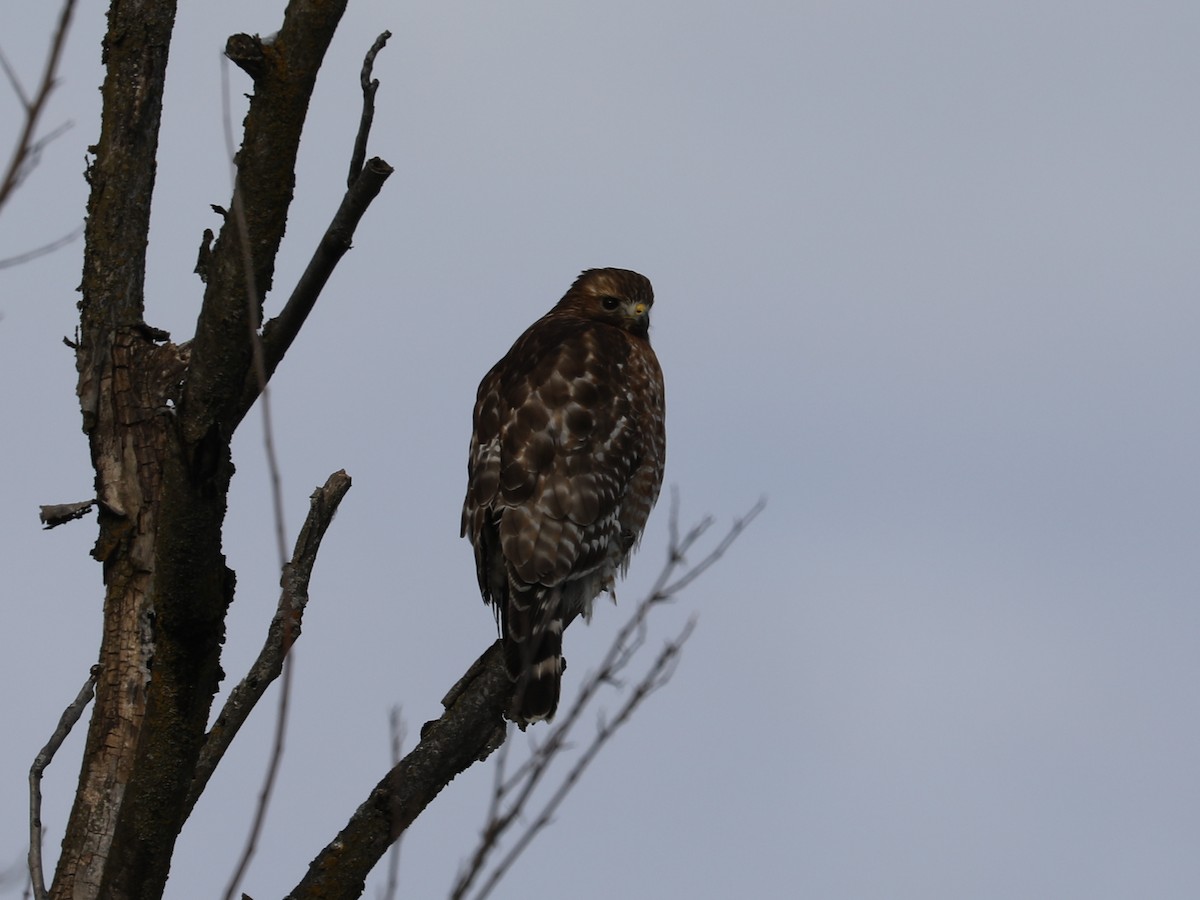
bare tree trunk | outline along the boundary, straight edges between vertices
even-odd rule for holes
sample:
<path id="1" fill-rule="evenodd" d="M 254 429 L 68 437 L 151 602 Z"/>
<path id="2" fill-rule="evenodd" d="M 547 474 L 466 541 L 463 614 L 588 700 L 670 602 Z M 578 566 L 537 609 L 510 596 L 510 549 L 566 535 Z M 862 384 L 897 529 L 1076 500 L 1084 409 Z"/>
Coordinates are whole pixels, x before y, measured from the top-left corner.
<path id="1" fill-rule="evenodd" d="M 235 197 L 209 260 L 206 290 L 194 340 L 180 347 L 144 322 L 144 271 L 163 90 L 176 7 L 174 0 L 113 0 L 105 41 L 102 127 L 89 177 L 90 189 L 77 363 L 79 397 L 96 477 L 100 532 L 93 554 L 103 565 L 105 589 L 104 626 L 95 701 L 79 783 L 50 894 L 56 898 L 149 898 L 161 896 L 216 690 L 222 676 L 218 657 L 234 581 L 221 550 L 221 533 L 232 470 L 229 447 L 234 429 L 259 393 L 251 365 L 252 344 L 292 197 L 296 151 L 315 77 L 346 3 L 342 0 L 292 0 L 278 39 L 270 46 L 240 35 L 257 87 L 247 116 Z"/>
<path id="2" fill-rule="evenodd" d="M 145 256 L 166 65 L 176 7 L 172 1 L 147 4 L 112 4 L 104 54 L 108 74 L 104 82 L 102 132 L 87 178 L 91 183 L 82 288 L 80 343 L 77 349 L 78 391 L 96 477 L 100 532 L 93 554 L 103 564 L 105 588 L 104 626 L 95 701 L 78 788 L 51 892 L 52 897 L 88 898 L 113 893 L 114 872 L 132 864 L 113 842 L 118 829 L 128 823 L 133 804 L 130 794 L 146 712 L 154 650 L 154 604 L 150 594 L 156 589 L 155 552 L 165 456 L 172 447 L 167 417 L 157 412 L 168 404 L 162 381 L 147 376 L 165 368 L 175 349 L 159 347 L 143 324 Z M 174 842 L 174 832 L 164 828 L 158 841 Z M 169 861 L 171 845 L 159 849 Z"/>

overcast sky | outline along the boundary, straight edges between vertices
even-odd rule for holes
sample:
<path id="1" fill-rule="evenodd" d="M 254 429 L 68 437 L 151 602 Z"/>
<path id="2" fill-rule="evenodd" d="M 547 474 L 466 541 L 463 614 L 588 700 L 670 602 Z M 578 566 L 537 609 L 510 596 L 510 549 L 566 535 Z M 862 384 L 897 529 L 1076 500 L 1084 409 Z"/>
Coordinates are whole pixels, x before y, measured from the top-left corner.
<path id="1" fill-rule="evenodd" d="M 643 271 L 657 288 L 652 337 L 668 379 L 668 484 L 679 488 L 685 522 L 711 512 L 722 529 L 763 494 L 770 505 L 725 559 L 655 624 L 656 643 L 698 612 L 699 626 L 669 687 L 648 701 L 497 893 L 504 898 L 548 891 L 559 897 L 1103 898 L 1200 896 L 1200 415 L 1200 115 L 1200 4 L 1080 2 L 363 2 L 353 2 L 324 66 L 301 149 L 296 196 L 268 310 L 277 311 L 340 199 L 358 113 L 360 57 L 380 30 L 395 34 L 375 66 L 382 83 L 371 150 L 396 168 L 272 387 L 291 542 L 315 486 L 341 467 L 355 480 L 321 551 L 297 661 L 289 746 L 261 850 L 243 888 L 258 899 L 282 896 L 388 767 L 388 708 L 401 703 L 411 736 L 439 711 L 439 698 L 495 635 L 458 528 L 474 389 L 485 371 L 585 267 L 615 265 Z M 5 598 L 0 607 L 0 675 L 6 736 L 0 743 L 0 864 L 24 858 L 28 766 L 97 657 L 102 594 L 93 518 L 44 533 L 37 505 L 86 499 L 93 490 L 70 350 L 82 248 L 80 244 L 0 274 L 0 463 L 8 474 L 0 519 Z M 229 33 L 276 31 L 283 2 L 181 4 L 170 60 L 147 277 L 147 321 L 183 341 L 193 329 L 203 286 L 192 272 L 201 234 L 230 195 L 222 128 L 220 51 Z M 0 218 L 0 257 L 69 233 L 84 214 L 84 149 L 98 137 L 102 4 L 81 4 L 45 126 L 73 122 Z M 179 840 L 168 898 L 217 897 L 237 859 L 266 760 L 271 714 L 264 708 L 236 742 Z M 278 595 L 258 419 L 239 431 L 225 549 L 239 580 L 224 664 L 229 689 L 256 654 Z M 402 896 L 444 896 L 481 823 L 492 771 L 479 765 L 444 791 L 403 841 Z M 566 702 L 665 558 L 667 513 L 661 504 L 614 607 L 566 633 Z M 28 86 L 36 79 L 58 4 L 7 9 L 0 45 Z M 48 856 L 56 855 L 78 771 L 82 725 L 45 778 Z M 0 89 L 3 149 L 15 138 L 16 99 Z M 250 81 L 230 71 L 237 123 Z"/>

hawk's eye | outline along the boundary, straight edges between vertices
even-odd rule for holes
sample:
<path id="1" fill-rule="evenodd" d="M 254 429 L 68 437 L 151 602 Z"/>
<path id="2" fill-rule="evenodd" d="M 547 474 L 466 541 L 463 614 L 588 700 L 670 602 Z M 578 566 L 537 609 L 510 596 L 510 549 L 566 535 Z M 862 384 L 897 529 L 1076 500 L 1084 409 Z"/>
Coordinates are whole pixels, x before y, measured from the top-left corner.
<path id="1" fill-rule="evenodd" d="M 616 310 L 620 304 L 620 300 L 618 298 L 611 296 L 602 296 L 601 301 L 602 305 L 605 310 L 610 311 Z"/>

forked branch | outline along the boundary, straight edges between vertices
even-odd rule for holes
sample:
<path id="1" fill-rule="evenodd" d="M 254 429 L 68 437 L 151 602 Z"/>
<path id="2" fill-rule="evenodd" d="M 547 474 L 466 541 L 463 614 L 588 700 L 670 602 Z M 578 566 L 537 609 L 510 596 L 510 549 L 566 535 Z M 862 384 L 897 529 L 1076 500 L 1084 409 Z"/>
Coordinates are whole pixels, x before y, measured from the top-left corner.
<path id="1" fill-rule="evenodd" d="M 245 413 L 243 390 L 248 380 L 257 380 L 251 366 L 251 326 L 262 319 L 262 304 L 273 283 L 277 253 L 282 240 L 293 195 L 297 153 L 316 77 L 346 5 L 346 0 L 294 0 L 288 4 L 278 36 L 268 45 L 248 39 L 261 49 L 262 69 L 256 73 L 237 158 L 237 176 L 229 211 L 241 210 L 239 215 L 227 215 L 207 259 L 204 297 L 192 343 L 192 356 L 179 413 L 182 435 L 189 444 L 210 438 L 213 433 L 230 436 Z M 243 36 L 234 35 L 229 44 L 231 54 Z M 252 293 L 252 310 L 246 302 L 247 285 Z"/>
<path id="2" fill-rule="evenodd" d="M 249 372 L 243 387 L 237 418 L 243 417 L 259 396 L 262 384 L 269 380 L 296 338 L 337 264 L 350 248 L 358 223 L 394 169 L 378 156 L 363 162 L 374 114 L 374 98 L 379 82 L 370 78 L 376 56 L 391 35 L 385 31 L 376 40 L 365 56 L 361 77 L 363 93 L 363 110 L 353 149 L 348 187 L 340 205 L 305 269 L 280 313 L 264 325 L 262 332 L 262 373 Z"/>

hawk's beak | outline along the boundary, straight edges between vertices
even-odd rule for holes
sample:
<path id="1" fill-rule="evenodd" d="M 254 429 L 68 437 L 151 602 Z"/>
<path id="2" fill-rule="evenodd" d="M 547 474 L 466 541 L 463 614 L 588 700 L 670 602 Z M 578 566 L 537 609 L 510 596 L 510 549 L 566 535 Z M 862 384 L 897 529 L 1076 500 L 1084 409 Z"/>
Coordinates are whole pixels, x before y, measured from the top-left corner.
<path id="1" fill-rule="evenodd" d="M 649 305 L 643 302 L 639 302 L 626 307 L 629 313 L 629 328 L 636 333 L 644 335 L 648 333 L 649 325 Z"/>

